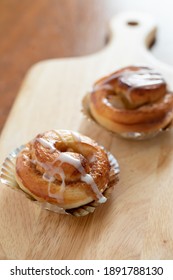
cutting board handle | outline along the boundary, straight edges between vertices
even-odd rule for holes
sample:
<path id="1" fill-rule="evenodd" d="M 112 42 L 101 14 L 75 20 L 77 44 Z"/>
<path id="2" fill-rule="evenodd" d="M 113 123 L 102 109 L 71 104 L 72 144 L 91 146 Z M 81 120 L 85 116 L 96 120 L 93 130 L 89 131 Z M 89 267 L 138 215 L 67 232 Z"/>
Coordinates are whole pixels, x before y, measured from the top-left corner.
<path id="1" fill-rule="evenodd" d="M 155 38 L 156 32 L 156 23 L 152 16 L 147 14 L 136 12 L 126 12 L 116 16 L 111 20 L 110 24 L 112 35 L 112 39 L 119 43 L 120 44 L 128 50 L 129 46 L 131 46 L 139 49 L 139 45 L 148 47 L 152 42 Z"/>
<path id="2" fill-rule="evenodd" d="M 173 90 L 173 78 L 172 80 L 173 71 L 172 66 L 162 62 L 159 59 L 155 58 L 149 49 L 149 47 L 156 37 L 156 33 L 157 29 L 156 22 L 152 16 L 144 13 L 134 12 L 130 12 L 129 11 L 118 15 L 113 18 L 110 23 L 110 28 L 111 36 L 109 44 L 108 51 L 112 53 L 112 56 L 116 55 L 116 59 L 118 58 L 123 66 L 130 64 L 139 64 L 149 66 L 156 69 L 161 73 L 162 73 L 167 82 L 169 86 L 170 90 Z"/>

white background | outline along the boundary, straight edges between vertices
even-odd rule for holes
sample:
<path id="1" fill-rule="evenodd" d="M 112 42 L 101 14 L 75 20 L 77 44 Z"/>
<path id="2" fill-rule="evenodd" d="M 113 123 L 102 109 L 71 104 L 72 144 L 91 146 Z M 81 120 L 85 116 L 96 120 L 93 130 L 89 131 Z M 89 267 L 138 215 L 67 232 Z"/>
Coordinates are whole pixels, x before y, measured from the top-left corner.
<path id="1" fill-rule="evenodd" d="M 158 24 L 157 41 L 151 51 L 155 57 L 164 62 L 168 64 L 173 65 L 173 0 L 110 0 L 110 11 L 112 16 L 117 13 L 125 11 L 139 11 L 151 14 L 155 19 Z"/>

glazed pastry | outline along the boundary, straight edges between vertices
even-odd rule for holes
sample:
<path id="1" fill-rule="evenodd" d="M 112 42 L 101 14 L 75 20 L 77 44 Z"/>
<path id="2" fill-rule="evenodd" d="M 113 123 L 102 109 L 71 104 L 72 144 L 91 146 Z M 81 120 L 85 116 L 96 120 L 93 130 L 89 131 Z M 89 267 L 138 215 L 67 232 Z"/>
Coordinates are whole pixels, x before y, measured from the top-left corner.
<path id="1" fill-rule="evenodd" d="M 98 204 L 106 202 L 107 198 L 104 194 L 106 190 L 114 185 L 117 180 L 117 177 L 113 170 L 114 164 L 116 160 L 112 161 L 113 157 L 108 156 L 107 152 L 94 141 L 87 137 L 75 132 L 64 130 L 51 130 L 39 135 L 27 144 L 17 156 L 16 161 L 15 174 L 16 180 L 19 186 L 23 191 L 31 196 L 36 200 L 42 202 L 47 202 L 55 205 L 61 209 L 73 209 L 90 203 L 96 201 Z"/>
<path id="2" fill-rule="evenodd" d="M 92 91 L 89 97 L 89 110 L 94 119 L 100 124 L 111 131 L 119 133 L 152 133 L 163 129 L 169 125 L 173 118 L 173 94 L 167 90 L 167 86 L 165 81 L 160 74 L 147 67 L 128 66 L 130 67 L 123 68 L 108 76 L 101 79 L 95 83 Z"/>

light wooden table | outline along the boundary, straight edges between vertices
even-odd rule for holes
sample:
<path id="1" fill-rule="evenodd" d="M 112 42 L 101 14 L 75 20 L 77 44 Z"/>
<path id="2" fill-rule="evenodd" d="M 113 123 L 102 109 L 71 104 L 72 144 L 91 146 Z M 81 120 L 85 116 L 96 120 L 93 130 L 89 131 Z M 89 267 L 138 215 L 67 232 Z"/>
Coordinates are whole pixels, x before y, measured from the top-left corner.
<path id="1" fill-rule="evenodd" d="M 138 47 L 138 40 L 143 33 L 139 33 L 132 41 L 121 45 L 117 39 L 117 52 L 111 45 L 102 52 L 89 58 L 73 59 L 63 65 L 63 60 L 38 64 L 33 68 L 24 83 L 19 97 L 11 113 L 8 121 L 1 135 L 1 147 L 0 160 L 2 161 L 7 153 L 15 147 L 26 141 L 37 132 L 51 127 L 62 128 L 62 123 L 66 129 L 78 130 L 93 137 L 118 157 L 121 168 L 120 183 L 105 213 L 101 206 L 95 214 L 78 221 L 70 217 L 64 217 L 38 209 L 35 205 L 2 186 L 0 200 L 0 210 L 2 214 L 0 218 L 0 258 L 16 259 L 23 258 L 62 259 L 73 258 L 77 259 L 86 258 L 103 258 L 107 259 L 114 258 L 172 258 L 173 246 L 172 207 L 173 195 L 171 186 L 172 174 L 172 133 L 149 141 L 134 143 L 114 137 L 113 138 L 106 132 L 92 126 L 89 128 L 82 115 L 78 110 L 72 110 L 72 100 L 76 99 L 75 108 L 79 108 L 83 94 L 93 81 L 110 71 L 122 64 L 136 61 L 145 62 L 153 62 L 152 57 L 141 47 L 142 53 Z M 86 54 L 96 52 L 105 46 L 108 32 L 106 21 L 112 14 L 115 8 L 118 14 L 118 1 L 101 1 L 87 1 L 89 10 L 86 10 L 86 1 L 51 1 L 51 9 L 49 0 L 39 1 L 30 5 L 31 1 L 23 1 L 20 5 L 12 7 L 7 5 L 15 1 L 1 1 L 5 10 L 11 8 L 11 15 L 2 13 L 1 21 L 6 27 L 3 42 L 1 46 L 2 54 L 2 66 L 1 71 L 3 79 L 1 95 L 2 99 L 2 116 L 7 115 L 9 107 L 24 75 L 30 66 L 37 61 L 47 58 Z M 172 71 L 164 71 L 172 86 Z M 116 30 L 114 39 L 117 33 L 122 40 L 129 38 Z M 71 114 L 64 119 L 64 108 Z M 107 228 L 112 234 L 107 243 Z M 19 19 L 13 12 L 16 8 L 20 17 Z M 20 128 L 20 133 L 16 133 L 16 123 Z M 5 35 L 11 36 L 11 45 Z M 146 21 L 147 31 L 151 31 Z M 64 75 L 69 82 L 64 83 Z M 148 165 L 148 157 L 153 158 Z M 57 26 L 57 13 L 60 20 Z M 56 104 L 60 104 L 58 112 Z M 59 46 L 60 54 L 56 53 Z M 41 113 L 44 117 L 40 122 Z M 92 248 L 90 240 L 94 241 Z M 84 25 L 78 24 L 84 21 Z M 126 44 L 129 48 L 127 53 Z M 123 50 L 120 54 L 118 49 Z M 114 239 L 119 241 L 115 244 Z M 161 215 L 157 215 L 160 210 Z M 76 92 L 79 94 L 77 99 Z"/>

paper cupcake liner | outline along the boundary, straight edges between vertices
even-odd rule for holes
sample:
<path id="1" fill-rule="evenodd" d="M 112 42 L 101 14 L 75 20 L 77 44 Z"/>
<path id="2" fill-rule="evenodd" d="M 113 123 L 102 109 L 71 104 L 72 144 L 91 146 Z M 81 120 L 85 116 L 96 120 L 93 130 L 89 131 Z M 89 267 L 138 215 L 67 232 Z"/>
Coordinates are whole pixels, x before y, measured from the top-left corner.
<path id="1" fill-rule="evenodd" d="M 173 127 L 173 121 L 172 121 L 163 128 L 156 130 L 158 131 L 150 132 L 125 132 L 119 133 L 113 132 L 100 124 L 94 119 L 90 112 L 89 105 L 89 99 L 90 93 L 87 93 L 84 97 L 82 101 L 82 111 L 87 120 L 92 122 L 96 124 L 98 126 L 108 131 L 114 135 L 120 136 L 120 137 L 128 139 L 137 140 L 144 140 L 152 138 L 159 134 L 169 130 Z"/>
<path id="2" fill-rule="evenodd" d="M 0 181 L 8 187 L 21 193 L 25 195 L 28 199 L 32 201 L 38 205 L 42 208 L 56 213 L 71 215 L 78 217 L 80 216 L 84 216 L 95 211 L 95 208 L 99 205 L 101 204 L 96 201 L 92 201 L 92 202 L 77 208 L 70 209 L 66 209 L 66 210 L 60 207 L 55 204 L 52 204 L 48 202 L 42 202 L 37 200 L 29 194 L 20 188 L 15 178 L 15 168 L 16 158 L 19 152 L 25 148 L 24 144 L 21 147 L 17 148 L 6 157 L 2 165 L 0 176 Z M 117 161 L 112 154 L 108 153 L 108 157 L 111 167 L 109 179 L 109 183 L 106 189 L 103 193 L 103 195 L 108 199 L 115 185 L 118 180 L 119 168 L 118 162 Z"/>

